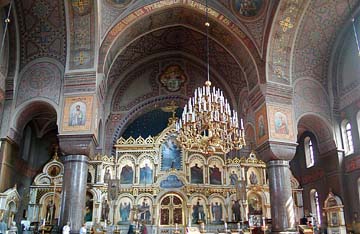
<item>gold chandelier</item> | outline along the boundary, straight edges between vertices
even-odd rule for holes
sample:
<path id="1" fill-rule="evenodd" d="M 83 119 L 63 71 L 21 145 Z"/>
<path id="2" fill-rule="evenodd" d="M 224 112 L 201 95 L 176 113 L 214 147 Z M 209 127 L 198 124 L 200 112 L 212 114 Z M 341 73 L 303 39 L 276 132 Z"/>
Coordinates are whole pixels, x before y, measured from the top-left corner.
<path id="1" fill-rule="evenodd" d="M 243 120 L 240 118 L 240 126 L 237 111 L 231 109 L 230 104 L 224 96 L 221 90 L 211 86 L 210 78 L 209 59 L 209 44 L 208 29 L 210 25 L 208 21 L 208 11 L 207 0 L 206 2 L 206 35 L 207 57 L 207 81 L 205 82 L 205 86 L 197 88 L 194 93 L 194 96 L 190 98 L 187 105 L 185 105 L 181 118 L 176 123 L 176 129 L 178 133 L 178 139 L 181 145 L 187 150 L 198 150 L 206 154 L 210 154 L 217 152 L 227 153 L 234 149 L 241 149 L 245 144 L 245 137 L 243 124 Z"/>

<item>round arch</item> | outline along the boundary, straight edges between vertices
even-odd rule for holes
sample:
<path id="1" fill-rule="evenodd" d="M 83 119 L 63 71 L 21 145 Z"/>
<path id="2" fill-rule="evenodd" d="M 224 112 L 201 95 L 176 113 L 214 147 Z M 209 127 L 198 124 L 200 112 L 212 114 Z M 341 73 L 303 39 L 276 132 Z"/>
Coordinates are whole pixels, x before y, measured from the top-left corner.
<path id="1" fill-rule="evenodd" d="M 9 137 L 13 139 L 15 142 L 19 143 L 21 138 L 23 129 L 29 121 L 35 117 L 42 116 L 49 118 L 54 118 L 58 127 L 60 117 L 59 108 L 57 104 L 48 99 L 44 98 L 38 97 L 21 104 L 15 109 L 12 120 L 10 124 L 10 128 Z"/>
<path id="2" fill-rule="evenodd" d="M 336 149 L 336 145 L 334 139 L 332 128 L 330 123 L 320 115 L 312 113 L 306 113 L 300 116 L 299 116 L 297 120 L 298 136 L 297 138 L 301 137 L 305 131 L 309 131 L 313 133 L 315 135 L 318 142 L 318 147 L 320 154 L 328 152 L 334 149 Z"/>

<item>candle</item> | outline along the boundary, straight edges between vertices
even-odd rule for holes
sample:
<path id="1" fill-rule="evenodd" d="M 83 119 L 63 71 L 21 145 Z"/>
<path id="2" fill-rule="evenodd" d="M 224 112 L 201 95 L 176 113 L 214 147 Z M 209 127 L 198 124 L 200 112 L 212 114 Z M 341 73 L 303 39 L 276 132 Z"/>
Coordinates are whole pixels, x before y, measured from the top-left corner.
<path id="1" fill-rule="evenodd" d="M 179 224 L 175 223 L 175 228 L 176 232 L 178 229 L 178 225 Z"/>
<path id="2" fill-rule="evenodd" d="M 224 223 L 225 229 L 226 231 L 227 229 L 227 223 L 226 222 Z"/>

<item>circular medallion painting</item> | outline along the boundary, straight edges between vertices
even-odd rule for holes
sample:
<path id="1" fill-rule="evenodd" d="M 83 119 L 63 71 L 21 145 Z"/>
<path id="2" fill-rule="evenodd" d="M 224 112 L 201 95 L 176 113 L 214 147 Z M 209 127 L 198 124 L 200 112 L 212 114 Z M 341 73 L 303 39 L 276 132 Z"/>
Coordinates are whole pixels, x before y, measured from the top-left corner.
<path id="1" fill-rule="evenodd" d="M 107 0 L 108 3 L 114 6 L 121 8 L 125 7 L 125 6 L 131 2 L 131 0 Z"/>
<path id="2" fill-rule="evenodd" d="M 234 10 L 240 17 L 250 18 L 255 17 L 260 15 L 264 7 L 264 0 L 234 0 L 232 4 L 234 6 L 232 6 Z"/>

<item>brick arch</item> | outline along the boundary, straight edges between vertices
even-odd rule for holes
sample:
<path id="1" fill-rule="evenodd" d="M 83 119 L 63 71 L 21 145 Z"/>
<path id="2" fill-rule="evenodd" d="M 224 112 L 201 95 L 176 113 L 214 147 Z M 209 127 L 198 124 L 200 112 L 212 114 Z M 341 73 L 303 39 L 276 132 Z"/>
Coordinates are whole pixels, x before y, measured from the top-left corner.
<path id="1" fill-rule="evenodd" d="M 24 103 L 18 107 L 15 111 L 11 122 L 11 126 L 9 134 L 9 137 L 15 141 L 15 142 L 19 143 L 22 135 L 22 132 L 25 127 L 31 120 L 38 119 L 48 119 L 49 121 L 53 121 L 57 122 L 59 118 L 59 114 L 58 108 L 56 104 L 48 100 L 41 98 L 37 98 L 39 99 L 34 100 Z"/>
<path id="2" fill-rule="evenodd" d="M 334 149 L 336 149 L 336 145 L 334 139 L 332 128 L 331 124 L 324 118 L 322 116 L 314 114 L 307 113 L 299 117 L 298 122 L 297 120 L 298 135 L 298 139 L 307 131 L 308 131 L 314 134 L 317 140 L 318 144 L 319 152 L 321 153 L 325 153 Z"/>

